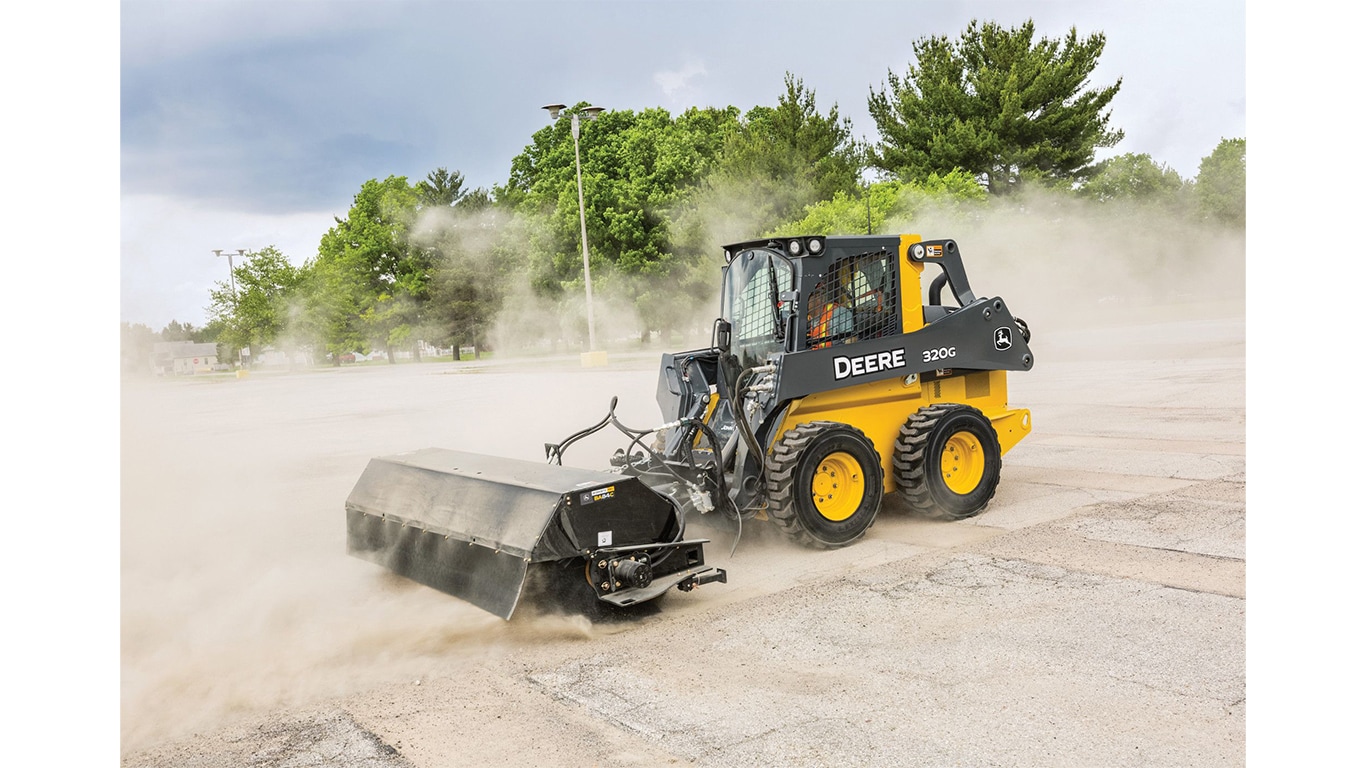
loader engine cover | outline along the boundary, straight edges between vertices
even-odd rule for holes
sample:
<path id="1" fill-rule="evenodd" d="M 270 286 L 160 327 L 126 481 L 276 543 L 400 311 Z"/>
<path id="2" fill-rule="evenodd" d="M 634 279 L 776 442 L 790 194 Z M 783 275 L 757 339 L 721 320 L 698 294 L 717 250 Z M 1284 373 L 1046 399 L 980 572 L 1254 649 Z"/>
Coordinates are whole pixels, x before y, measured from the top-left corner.
<path id="1" fill-rule="evenodd" d="M 436 448 L 371 459 L 346 502 L 348 552 L 410 579 L 465 600 L 506 619 L 510 618 L 522 593 L 532 563 L 593 558 L 595 554 L 676 545 L 680 525 L 674 505 L 634 477 Z M 636 586 L 644 581 L 653 597 L 702 570 L 700 545 L 664 559 L 673 574 L 649 573 L 634 565 L 626 567 Z"/>

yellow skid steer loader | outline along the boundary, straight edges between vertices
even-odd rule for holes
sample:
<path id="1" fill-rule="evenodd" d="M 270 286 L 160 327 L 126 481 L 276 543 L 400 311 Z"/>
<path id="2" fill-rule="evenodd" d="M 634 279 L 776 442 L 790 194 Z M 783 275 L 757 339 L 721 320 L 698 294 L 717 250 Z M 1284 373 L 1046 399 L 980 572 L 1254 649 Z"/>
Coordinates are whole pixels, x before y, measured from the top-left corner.
<path id="1" fill-rule="evenodd" d="M 1031 370 L 1030 331 L 1000 298 L 979 298 L 972 292 L 956 241 L 873 235 L 780 237 L 726 246 L 721 309 L 709 348 L 663 355 L 656 396 L 666 424 L 649 429 L 635 429 L 618 421 L 613 397 L 606 418 L 558 443 L 546 444 L 546 464 L 431 448 L 371 460 L 346 502 L 348 552 L 509 619 L 526 591 L 542 590 L 557 600 L 576 591 L 591 607 L 611 611 L 650 602 L 675 587 L 684 591 L 726 579 L 725 571 L 706 565 L 702 540 L 684 536 L 688 516 L 719 511 L 737 522 L 767 519 L 805 545 L 838 548 L 856 542 L 876 520 L 886 494 L 899 493 L 912 508 L 949 521 L 972 517 L 987 507 L 999 483 L 1003 455 L 1031 431 L 1029 411 L 1008 405 L 1006 372 Z M 571 444 L 610 425 L 630 440 L 602 473 L 564 467 L 560 459 Z M 927 267 L 938 268 L 928 286 L 921 283 Z M 947 286 L 954 303 L 941 301 Z"/>

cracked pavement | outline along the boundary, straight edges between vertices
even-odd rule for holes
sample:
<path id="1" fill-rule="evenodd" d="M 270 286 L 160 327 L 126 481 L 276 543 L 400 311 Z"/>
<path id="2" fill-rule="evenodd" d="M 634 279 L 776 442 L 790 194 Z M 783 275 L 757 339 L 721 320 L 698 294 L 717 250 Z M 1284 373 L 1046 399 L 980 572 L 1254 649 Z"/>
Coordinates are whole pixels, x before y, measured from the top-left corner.
<path id="1" fill-rule="evenodd" d="M 507 623 L 344 556 L 342 502 L 368 456 L 433 445 L 535 459 L 542 443 L 592 422 L 613 392 L 627 424 L 653 424 L 656 355 L 625 356 L 606 370 L 557 369 L 556 388 L 583 408 L 560 409 L 540 396 L 542 373 L 531 367 L 468 369 L 449 363 L 129 389 L 125 395 L 125 500 L 123 670 L 124 766 L 349 766 L 373 768 L 479 765 L 1237 766 L 1245 764 L 1245 440 L 1243 319 L 1239 316 L 1163 322 L 1141 329 L 1150 357 L 1105 346 L 1103 332 L 1036 332 L 1037 369 L 1011 377 L 1011 401 L 1033 411 L 1035 431 L 1006 457 L 1000 489 L 984 515 L 954 524 L 920 519 L 892 498 L 863 542 L 833 552 L 800 549 L 760 522 L 750 522 L 732 558 L 732 530 L 707 518 L 688 531 L 711 538 L 707 560 L 728 570 L 730 582 L 665 596 L 657 613 L 626 624 L 592 626 L 574 617 L 519 616 Z M 236 504 L 164 503 L 165 478 L 226 459 L 251 488 Z M 170 429 L 209 430 L 226 413 L 251 413 L 211 449 Z M 616 444 L 587 442 L 566 462 L 593 468 Z M 526 412 L 509 428 L 506 401 Z"/>

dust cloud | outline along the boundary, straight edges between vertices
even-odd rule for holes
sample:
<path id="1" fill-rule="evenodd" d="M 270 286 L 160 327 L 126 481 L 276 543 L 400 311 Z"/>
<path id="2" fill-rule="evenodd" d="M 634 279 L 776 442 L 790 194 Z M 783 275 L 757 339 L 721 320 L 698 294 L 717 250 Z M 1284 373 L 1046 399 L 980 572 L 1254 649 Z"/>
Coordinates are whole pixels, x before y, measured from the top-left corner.
<path id="1" fill-rule="evenodd" d="M 576 358 L 558 361 L 541 350 L 533 358 L 489 363 L 379 366 L 253 374 L 243 379 L 126 381 L 122 392 L 121 693 L 124 754 L 284 707 L 307 705 L 429 675 L 458 676 L 460 668 L 553 643 L 590 651 L 598 632 L 617 631 L 563 616 L 519 616 L 508 623 L 436 591 L 411 584 L 345 554 L 344 500 L 371 457 L 435 446 L 542 462 L 544 442 L 556 442 L 604 417 L 611 395 L 620 395 L 618 414 L 629 425 L 649 428 L 661 420 L 654 399 L 657 357 L 618 357 L 608 369 L 581 369 Z M 999 295 L 1041 335 L 1049 328 L 1083 328 L 1112 312 L 1127 316 L 1175 305 L 1194 312 L 1210 302 L 1243 301 L 1243 235 L 1210 230 L 1158 212 L 1097 209 L 1043 194 L 974 212 L 921 210 L 914 219 L 893 224 L 900 231 L 959 240 L 974 290 L 980 296 Z M 818 552 L 794 546 L 763 521 L 747 521 L 737 554 L 729 557 L 735 525 L 716 511 L 695 528 L 711 540 L 707 561 L 731 570 L 731 582 L 670 599 L 666 612 L 705 610 L 709 601 L 733 601 L 904 552 L 901 534 L 915 522 L 879 523 L 860 547 Z M 531 330 L 545 326 L 571 336 L 574 306 L 547 312 L 533 296 L 513 294 L 504 304 L 500 339 L 512 347 L 546 343 Z M 610 430 L 573 446 L 564 463 L 599 470 L 623 440 Z M 704 345 L 718 302 L 710 299 L 674 342 L 679 350 Z M 715 235 L 713 274 L 719 284 L 720 245 L 751 237 L 735 207 Z M 608 328 L 633 327 L 628 310 L 607 300 L 600 313 Z"/>
<path id="2" fill-rule="evenodd" d="M 587 643 L 599 630 L 576 616 L 526 615 L 507 622 L 443 594 L 407 582 L 345 553 L 344 501 L 370 457 L 435 446 L 541 461 L 544 441 L 559 440 L 602 416 L 612 391 L 639 395 L 622 416 L 654 424 L 651 372 L 632 376 L 579 370 L 545 376 L 534 373 L 455 373 L 455 363 L 268 373 L 252 372 L 246 379 L 127 381 L 122 393 L 121 687 L 124 754 L 280 707 L 307 704 L 430 674 L 542 643 Z M 565 463 L 601 468 L 605 445 L 585 440 Z"/>
<path id="3" fill-rule="evenodd" d="M 665 276 L 622 275 L 596 262 L 592 272 L 594 324 L 599 344 L 606 349 L 668 351 L 700 348 L 710 343 L 712 324 L 720 309 L 723 245 L 759 237 L 773 203 L 732 190 L 710 189 L 692 197 L 686 205 L 653 211 L 653 215 L 671 222 L 671 238 L 689 245 L 681 247 L 672 269 Z M 521 355 L 578 353 L 587 349 L 587 298 L 582 282 L 570 286 L 556 299 L 538 295 L 525 279 L 510 281 L 489 336 L 494 349 Z M 641 342 L 640 331 L 646 326 L 658 326 L 641 317 L 642 303 L 657 311 L 665 301 L 671 322 L 649 341 Z M 504 222 L 528 239 L 549 237 L 538 224 L 518 216 Z M 683 285 L 691 289 L 691 295 L 678 296 Z"/>
<path id="4" fill-rule="evenodd" d="M 1185 211 L 1119 203 L 1100 204 L 1039 188 L 1010 198 L 992 200 L 983 208 L 924 209 L 912 219 L 890 222 L 891 231 L 916 233 L 927 239 L 952 238 L 959 243 L 970 282 L 976 296 L 1002 296 L 1013 313 L 1046 330 L 1077 330 L 1108 322 L 1131 322 L 1137 319 L 1174 319 L 1235 310 L 1245 302 L 1245 232 L 1194 221 Z M 928 270 L 923 284 L 927 285 L 935 270 Z M 953 303 L 946 289 L 945 303 Z"/>

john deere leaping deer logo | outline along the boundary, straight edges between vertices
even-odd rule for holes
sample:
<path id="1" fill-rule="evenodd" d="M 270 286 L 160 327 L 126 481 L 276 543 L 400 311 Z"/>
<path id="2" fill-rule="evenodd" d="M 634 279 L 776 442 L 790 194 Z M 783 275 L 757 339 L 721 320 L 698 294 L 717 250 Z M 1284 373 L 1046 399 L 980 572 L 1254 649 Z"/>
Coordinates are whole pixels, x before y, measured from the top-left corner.
<path id="1" fill-rule="evenodd" d="M 1006 327 L 1000 327 L 995 330 L 994 337 L 994 342 L 995 348 L 999 351 L 1003 351 L 1011 348 L 1013 342 L 1011 330 Z"/>

